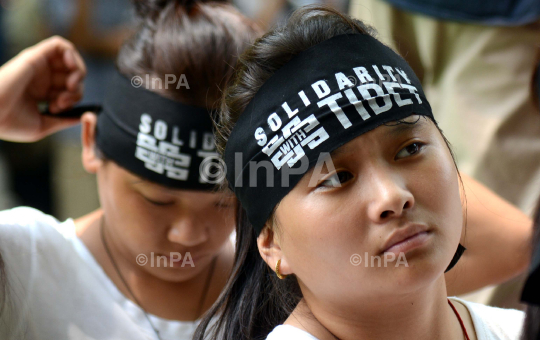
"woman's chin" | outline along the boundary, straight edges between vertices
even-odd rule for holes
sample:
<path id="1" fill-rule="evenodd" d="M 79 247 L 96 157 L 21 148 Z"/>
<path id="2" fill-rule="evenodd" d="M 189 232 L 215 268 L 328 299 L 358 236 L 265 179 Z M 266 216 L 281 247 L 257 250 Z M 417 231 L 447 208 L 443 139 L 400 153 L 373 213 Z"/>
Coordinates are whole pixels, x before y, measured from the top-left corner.
<path id="1" fill-rule="evenodd" d="M 157 267 L 145 267 L 145 271 L 152 276 L 158 279 L 169 282 L 182 282 L 190 280 L 194 278 L 200 274 L 205 270 L 206 266 L 179 266 Z"/>
<path id="2" fill-rule="evenodd" d="M 386 282 L 385 285 L 389 285 L 388 290 L 394 290 L 403 293 L 409 293 L 430 286 L 443 276 L 446 268 L 441 266 L 441 254 L 437 254 L 437 251 L 423 251 L 421 252 L 412 252 L 406 256 L 406 264 L 404 260 L 400 263 L 396 262 L 386 268 L 391 270 L 385 272 L 382 282 Z"/>

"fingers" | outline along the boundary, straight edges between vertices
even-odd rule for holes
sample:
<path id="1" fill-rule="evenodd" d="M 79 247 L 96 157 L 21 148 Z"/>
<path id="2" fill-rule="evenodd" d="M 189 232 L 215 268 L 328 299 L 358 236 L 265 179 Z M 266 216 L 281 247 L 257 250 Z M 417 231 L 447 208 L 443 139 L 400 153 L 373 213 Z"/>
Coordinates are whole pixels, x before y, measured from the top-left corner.
<path id="1" fill-rule="evenodd" d="M 53 113 L 57 113 L 62 111 L 72 106 L 83 98 L 83 86 L 81 82 L 75 91 L 64 91 L 54 90 L 50 92 L 48 100 L 49 104 L 49 112 Z"/>
<path id="2" fill-rule="evenodd" d="M 51 71 L 56 72 L 68 73 L 69 70 L 63 59 L 62 55 L 58 55 L 54 54 L 55 55 L 51 55 L 47 56 L 48 60 L 49 67 L 51 68 Z"/>
<path id="3" fill-rule="evenodd" d="M 76 58 L 72 50 L 67 49 L 67 50 L 64 51 L 63 56 L 63 60 L 68 70 L 73 70 L 77 69 L 77 63 Z"/>
<path id="4" fill-rule="evenodd" d="M 83 79 L 83 75 L 79 72 L 70 73 L 64 72 L 58 72 L 52 74 L 51 85 L 52 89 L 59 90 L 67 89 L 69 91 L 75 92 L 79 90 L 79 85 L 82 84 Z"/>
<path id="5" fill-rule="evenodd" d="M 75 48 L 71 49 L 66 49 L 64 53 L 64 61 L 66 65 L 70 71 L 79 71 L 82 73 L 83 77 L 86 76 L 87 70 L 84 62 L 82 57 Z"/>
<path id="6" fill-rule="evenodd" d="M 38 103 L 45 100 L 49 102 L 49 111 L 54 114 L 69 108 L 83 97 L 83 80 L 87 72 L 82 58 L 72 43 L 60 37 L 52 37 L 24 50 L 17 56 L 0 68 L 2 79 L 0 86 L 0 102 L 2 106 L 0 113 L 0 137 L 10 140 L 25 141 L 37 140 L 49 134 L 77 123 L 79 119 L 73 119 L 46 117 L 39 114 Z"/>
<path id="7" fill-rule="evenodd" d="M 66 88 L 67 79 L 70 75 L 69 73 L 65 72 L 56 72 L 52 74 L 51 81 L 51 87 L 58 90 L 61 90 Z"/>
<path id="8" fill-rule="evenodd" d="M 38 55 L 45 56 L 50 73 L 51 78 L 50 87 L 47 91 L 47 98 L 49 102 L 49 112 L 56 113 L 72 106 L 77 102 L 82 99 L 83 91 L 83 81 L 86 75 L 87 69 L 81 56 L 72 43 L 61 37 L 56 36 L 47 39 L 36 45 L 34 51 L 30 52 Z"/>
<path id="9" fill-rule="evenodd" d="M 76 92 L 79 88 L 79 85 L 82 85 L 83 80 L 85 76 L 85 75 L 80 72 L 74 72 L 68 75 L 65 85 L 66 83 L 66 88 L 70 91 Z"/>
<path id="10" fill-rule="evenodd" d="M 63 54 L 63 63 L 68 71 L 68 75 L 67 80 L 65 84 L 67 89 L 72 91 L 76 90 L 78 85 L 85 77 L 87 72 L 86 67 L 83 60 L 81 56 L 76 49 L 66 49 Z"/>
<path id="11" fill-rule="evenodd" d="M 80 83 L 83 81 L 87 73 L 86 67 L 82 57 L 73 44 L 64 38 L 58 36 L 54 36 L 38 43 L 30 53 L 39 56 L 45 56 L 48 62 L 48 67 L 50 68 L 52 76 L 52 87 L 62 89 L 64 88 L 70 91 L 76 92 Z"/>

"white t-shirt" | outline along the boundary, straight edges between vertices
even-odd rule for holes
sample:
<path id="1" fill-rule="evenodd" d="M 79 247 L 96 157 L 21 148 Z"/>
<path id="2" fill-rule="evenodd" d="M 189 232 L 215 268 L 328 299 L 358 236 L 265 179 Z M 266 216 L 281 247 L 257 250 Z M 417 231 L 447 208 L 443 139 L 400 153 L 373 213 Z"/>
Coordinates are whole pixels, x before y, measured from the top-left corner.
<path id="1" fill-rule="evenodd" d="M 519 340 L 524 320 L 524 313 L 520 311 L 511 309 L 503 309 L 470 302 L 453 297 L 450 300 L 460 302 L 466 306 L 472 318 L 478 340 Z M 268 335 L 267 340 L 318 340 L 317 338 L 306 332 L 293 326 L 287 325 L 279 325 Z"/>
<path id="2" fill-rule="evenodd" d="M 75 233 L 75 226 L 73 220 L 69 219 L 62 223 L 52 217 L 32 208 L 21 207 L 0 212 L 0 252 L 5 263 L 8 286 L 7 302 L 0 317 L 0 339 L 5 340 L 43 340 L 145 340 L 157 338 L 141 309 L 121 293 L 105 273 L 89 251 Z M 158 329 L 163 340 L 186 340 L 191 339 L 198 322 L 184 322 L 168 320 L 150 314 L 153 325 Z"/>

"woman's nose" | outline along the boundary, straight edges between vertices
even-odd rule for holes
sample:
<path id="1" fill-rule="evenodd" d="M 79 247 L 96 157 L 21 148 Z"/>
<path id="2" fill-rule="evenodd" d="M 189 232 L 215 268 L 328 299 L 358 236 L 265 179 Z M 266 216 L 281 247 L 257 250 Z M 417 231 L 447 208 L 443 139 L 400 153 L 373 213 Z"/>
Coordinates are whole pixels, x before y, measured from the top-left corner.
<path id="1" fill-rule="evenodd" d="M 369 192 L 368 215 L 371 220 L 377 223 L 382 223 L 395 217 L 401 217 L 406 211 L 412 209 L 415 203 L 414 197 L 410 190 L 406 187 L 404 179 L 398 174 L 394 174 L 388 171 L 379 171 L 370 178 Z"/>
<path id="2" fill-rule="evenodd" d="M 208 237 L 207 232 L 205 225 L 192 216 L 182 216 L 173 223 L 168 233 L 168 241 L 175 243 L 180 244 L 186 247 L 193 247 L 206 242 Z"/>

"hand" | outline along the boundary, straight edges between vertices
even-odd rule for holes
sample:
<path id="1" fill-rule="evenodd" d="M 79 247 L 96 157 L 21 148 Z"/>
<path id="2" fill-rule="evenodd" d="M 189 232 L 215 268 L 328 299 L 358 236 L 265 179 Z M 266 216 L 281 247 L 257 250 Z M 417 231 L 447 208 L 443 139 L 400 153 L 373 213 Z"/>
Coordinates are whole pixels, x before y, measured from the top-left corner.
<path id="1" fill-rule="evenodd" d="M 59 118 L 41 115 L 38 109 L 38 102 L 48 102 L 50 113 L 57 113 L 71 107 L 83 97 L 83 80 L 86 75 L 86 68 L 82 58 L 72 43 L 60 37 L 51 37 L 23 51 L 0 68 L 0 139 L 19 142 L 30 142 L 38 140 L 57 131 L 79 123 L 79 118 Z"/>

